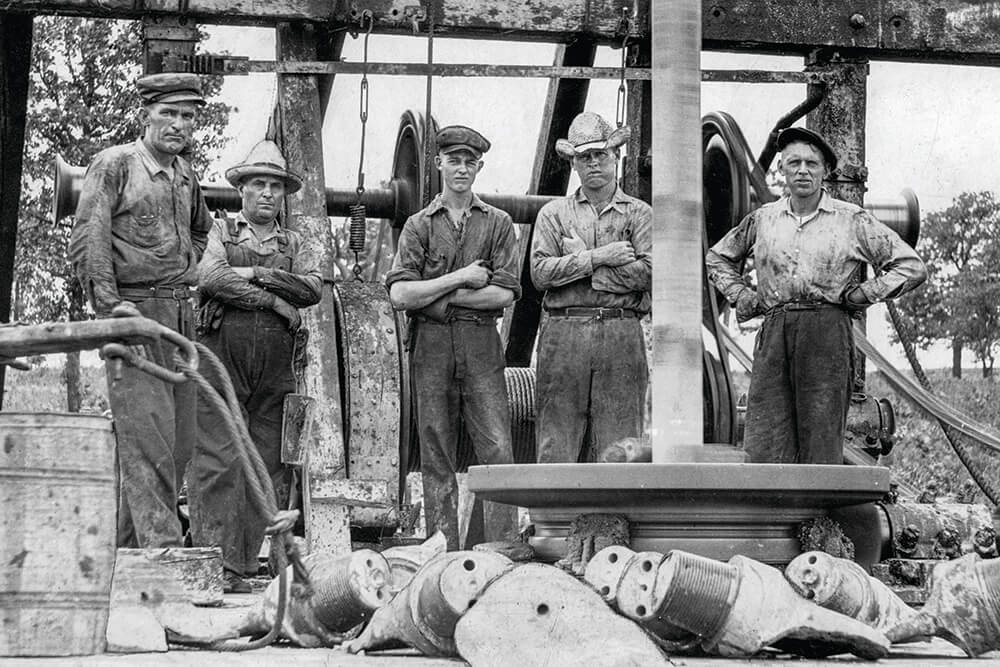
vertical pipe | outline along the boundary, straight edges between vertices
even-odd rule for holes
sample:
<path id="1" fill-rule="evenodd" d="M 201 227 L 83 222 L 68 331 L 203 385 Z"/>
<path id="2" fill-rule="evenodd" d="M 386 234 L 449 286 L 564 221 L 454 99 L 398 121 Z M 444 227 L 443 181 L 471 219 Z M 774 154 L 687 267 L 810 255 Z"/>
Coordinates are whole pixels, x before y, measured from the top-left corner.
<path id="1" fill-rule="evenodd" d="M 12 294 L 23 159 L 32 40 L 33 15 L 6 14 L 0 16 L 0 43 L 4 44 L 0 52 L 0 323 L 9 321 L 12 308 Z M 6 366 L 0 366 L 0 407 L 2 407 Z"/>
<path id="2" fill-rule="evenodd" d="M 652 291 L 653 349 L 652 387 L 653 391 L 652 444 L 654 464 L 677 460 L 680 447 L 703 444 L 702 388 L 702 187 L 700 115 L 700 89 L 701 3 L 684 0 L 652 3 L 653 45 L 653 141 L 654 165 L 652 181 L 653 203 L 653 280 Z"/>

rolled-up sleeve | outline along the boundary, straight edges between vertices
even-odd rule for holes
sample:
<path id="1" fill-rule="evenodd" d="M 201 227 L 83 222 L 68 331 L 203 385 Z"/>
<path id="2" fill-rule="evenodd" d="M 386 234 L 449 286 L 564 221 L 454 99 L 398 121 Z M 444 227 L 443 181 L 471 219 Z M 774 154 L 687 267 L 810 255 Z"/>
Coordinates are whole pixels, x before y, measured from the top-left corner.
<path id="1" fill-rule="evenodd" d="M 78 204 L 69 247 L 70 258 L 74 271 L 94 309 L 100 315 L 105 315 L 121 301 L 117 288 L 112 253 L 112 219 L 114 203 L 122 186 L 121 163 L 102 152 L 95 157 L 86 172 Z"/>
<path id="2" fill-rule="evenodd" d="M 511 290 L 514 294 L 515 300 L 521 298 L 522 288 L 520 281 L 520 265 L 517 250 L 518 246 L 512 220 L 509 215 L 501 211 L 501 218 L 497 226 L 497 232 L 493 242 L 491 261 L 493 269 L 491 284 Z"/>
<path id="3" fill-rule="evenodd" d="M 556 200 L 545 205 L 538 214 L 533 234 L 530 265 L 532 279 L 538 290 L 545 290 L 561 286 L 591 276 L 594 272 L 592 264 L 592 250 L 586 250 L 568 254 L 562 254 L 562 238 L 565 231 L 558 211 L 564 200 Z"/>
<path id="4" fill-rule="evenodd" d="M 204 297 L 213 298 L 230 305 L 249 310 L 272 308 L 275 302 L 275 295 L 260 287 L 252 285 L 248 280 L 241 277 L 233 270 L 228 260 L 224 242 L 225 228 L 225 221 L 218 220 L 213 225 L 207 237 L 206 249 L 198 266 L 199 280 L 199 291 Z"/>
<path id="5" fill-rule="evenodd" d="M 730 303 L 735 303 L 743 292 L 750 288 L 745 284 L 741 271 L 742 264 L 749 255 L 756 239 L 756 220 L 755 213 L 751 213 L 743 219 L 739 225 L 731 230 L 708 251 L 705 260 L 708 278 Z"/>
<path id="6" fill-rule="evenodd" d="M 414 281 L 421 280 L 426 254 L 426 244 L 421 239 L 420 231 L 423 227 L 423 219 L 417 216 L 411 216 L 404 225 L 397 244 L 397 248 L 392 267 L 385 277 L 385 285 L 388 289 L 397 281 Z"/>
<path id="7" fill-rule="evenodd" d="M 620 294 L 651 290 L 652 251 L 651 232 L 651 222 L 652 212 L 650 207 L 643 205 L 629 222 L 628 231 L 637 259 L 624 265 L 614 267 L 602 266 L 595 268 L 591 282 L 594 290 Z"/>

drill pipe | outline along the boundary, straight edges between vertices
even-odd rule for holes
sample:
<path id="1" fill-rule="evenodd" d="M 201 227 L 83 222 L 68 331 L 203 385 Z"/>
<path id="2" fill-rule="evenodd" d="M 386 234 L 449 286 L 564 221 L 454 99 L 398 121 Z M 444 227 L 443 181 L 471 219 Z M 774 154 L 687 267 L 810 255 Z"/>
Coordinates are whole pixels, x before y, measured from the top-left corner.
<path id="1" fill-rule="evenodd" d="M 784 572 L 785 578 L 799 595 L 823 607 L 846 615 L 881 631 L 910 619 L 917 613 L 908 606 L 890 589 L 883 583 L 867 574 L 863 568 L 855 562 L 817 551 L 812 551 L 800 555 L 790 562 Z"/>
<path id="2" fill-rule="evenodd" d="M 922 609 L 912 617 L 889 629 L 886 634 L 893 643 L 928 636 L 939 636 L 961 648 L 970 658 L 1000 648 L 1000 559 L 982 559 L 978 554 L 968 554 L 958 559 L 942 562 L 934 567 L 931 579 L 931 592 Z"/>

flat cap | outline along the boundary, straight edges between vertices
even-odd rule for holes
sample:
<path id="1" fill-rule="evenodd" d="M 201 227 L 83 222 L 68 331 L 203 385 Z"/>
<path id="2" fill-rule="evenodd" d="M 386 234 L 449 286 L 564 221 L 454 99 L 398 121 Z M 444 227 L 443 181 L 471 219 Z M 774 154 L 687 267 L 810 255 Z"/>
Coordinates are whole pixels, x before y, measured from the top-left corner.
<path id="1" fill-rule="evenodd" d="M 791 127 L 785 129 L 780 132 L 776 141 L 776 146 L 778 151 L 783 151 L 790 143 L 797 142 L 802 142 L 813 145 L 822 153 L 829 169 L 831 170 L 835 169 L 838 161 L 837 155 L 821 135 L 813 131 L 800 127 Z"/>
<path id="2" fill-rule="evenodd" d="M 438 150 L 445 153 L 449 153 L 461 150 L 468 150 L 478 158 L 490 149 L 491 145 L 489 141 L 478 132 L 468 127 L 459 125 L 451 125 L 440 129 L 436 136 Z"/>
<path id="3" fill-rule="evenodd" d="M 144 104 L 190 102 L 201 105 L 206 103 L 202 93 L 201 82 L 198 75 L 186 73 L 161 73 L 143 76 L 136 81 L 136 86 Z"/>

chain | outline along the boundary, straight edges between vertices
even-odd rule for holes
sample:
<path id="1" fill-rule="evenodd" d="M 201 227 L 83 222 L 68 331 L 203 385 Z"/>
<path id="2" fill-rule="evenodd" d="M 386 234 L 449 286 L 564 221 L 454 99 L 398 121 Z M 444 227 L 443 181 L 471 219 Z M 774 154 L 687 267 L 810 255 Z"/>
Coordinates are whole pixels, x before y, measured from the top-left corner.
<path id="1" fill-rule="evenodd" d="M 367 76 L 368 62 L 368 50 L 369 38 L 372 32 L 374 24 L 374 18 L 371 10 L 366 9 L 362 12 L 360 24 L 363 29 L 366 18 L 368 23 L 363 42 L 363 67 L 360 85 L 359 108 L 359 116 L 361 124 L 361 135 L 356 204 L 350 207 L 350 219 L 349 248 L 354 252 L 355 260 L 353 271 L 356 280 L 361 281 L 362 270 L 360 263 L 359 254 L 364 248 L 366 236 L 366 208 L 362 201 L 365 190 L 365 182 L 364 166 L 366 139 L 366 125 L 368 117 L 369 97 L 369 84 Z"/>
<path id="2" fill-rule="evenodd" d="M 622 7 L 622 15 L 618 23 L 617 30 L 624 35 L 621 48 L 622 52 L 621 57 L 620 81 L 617 93 L 616 120 L 616 124 L 618 128 L 622 127 L 626 119 L 627 111 L 627 101 L 626 96 L 627 92 L 626 79 L 627 51 L 627 46 L 629 39 L 629 34 L 630 22 L 627 7 Z"/>

